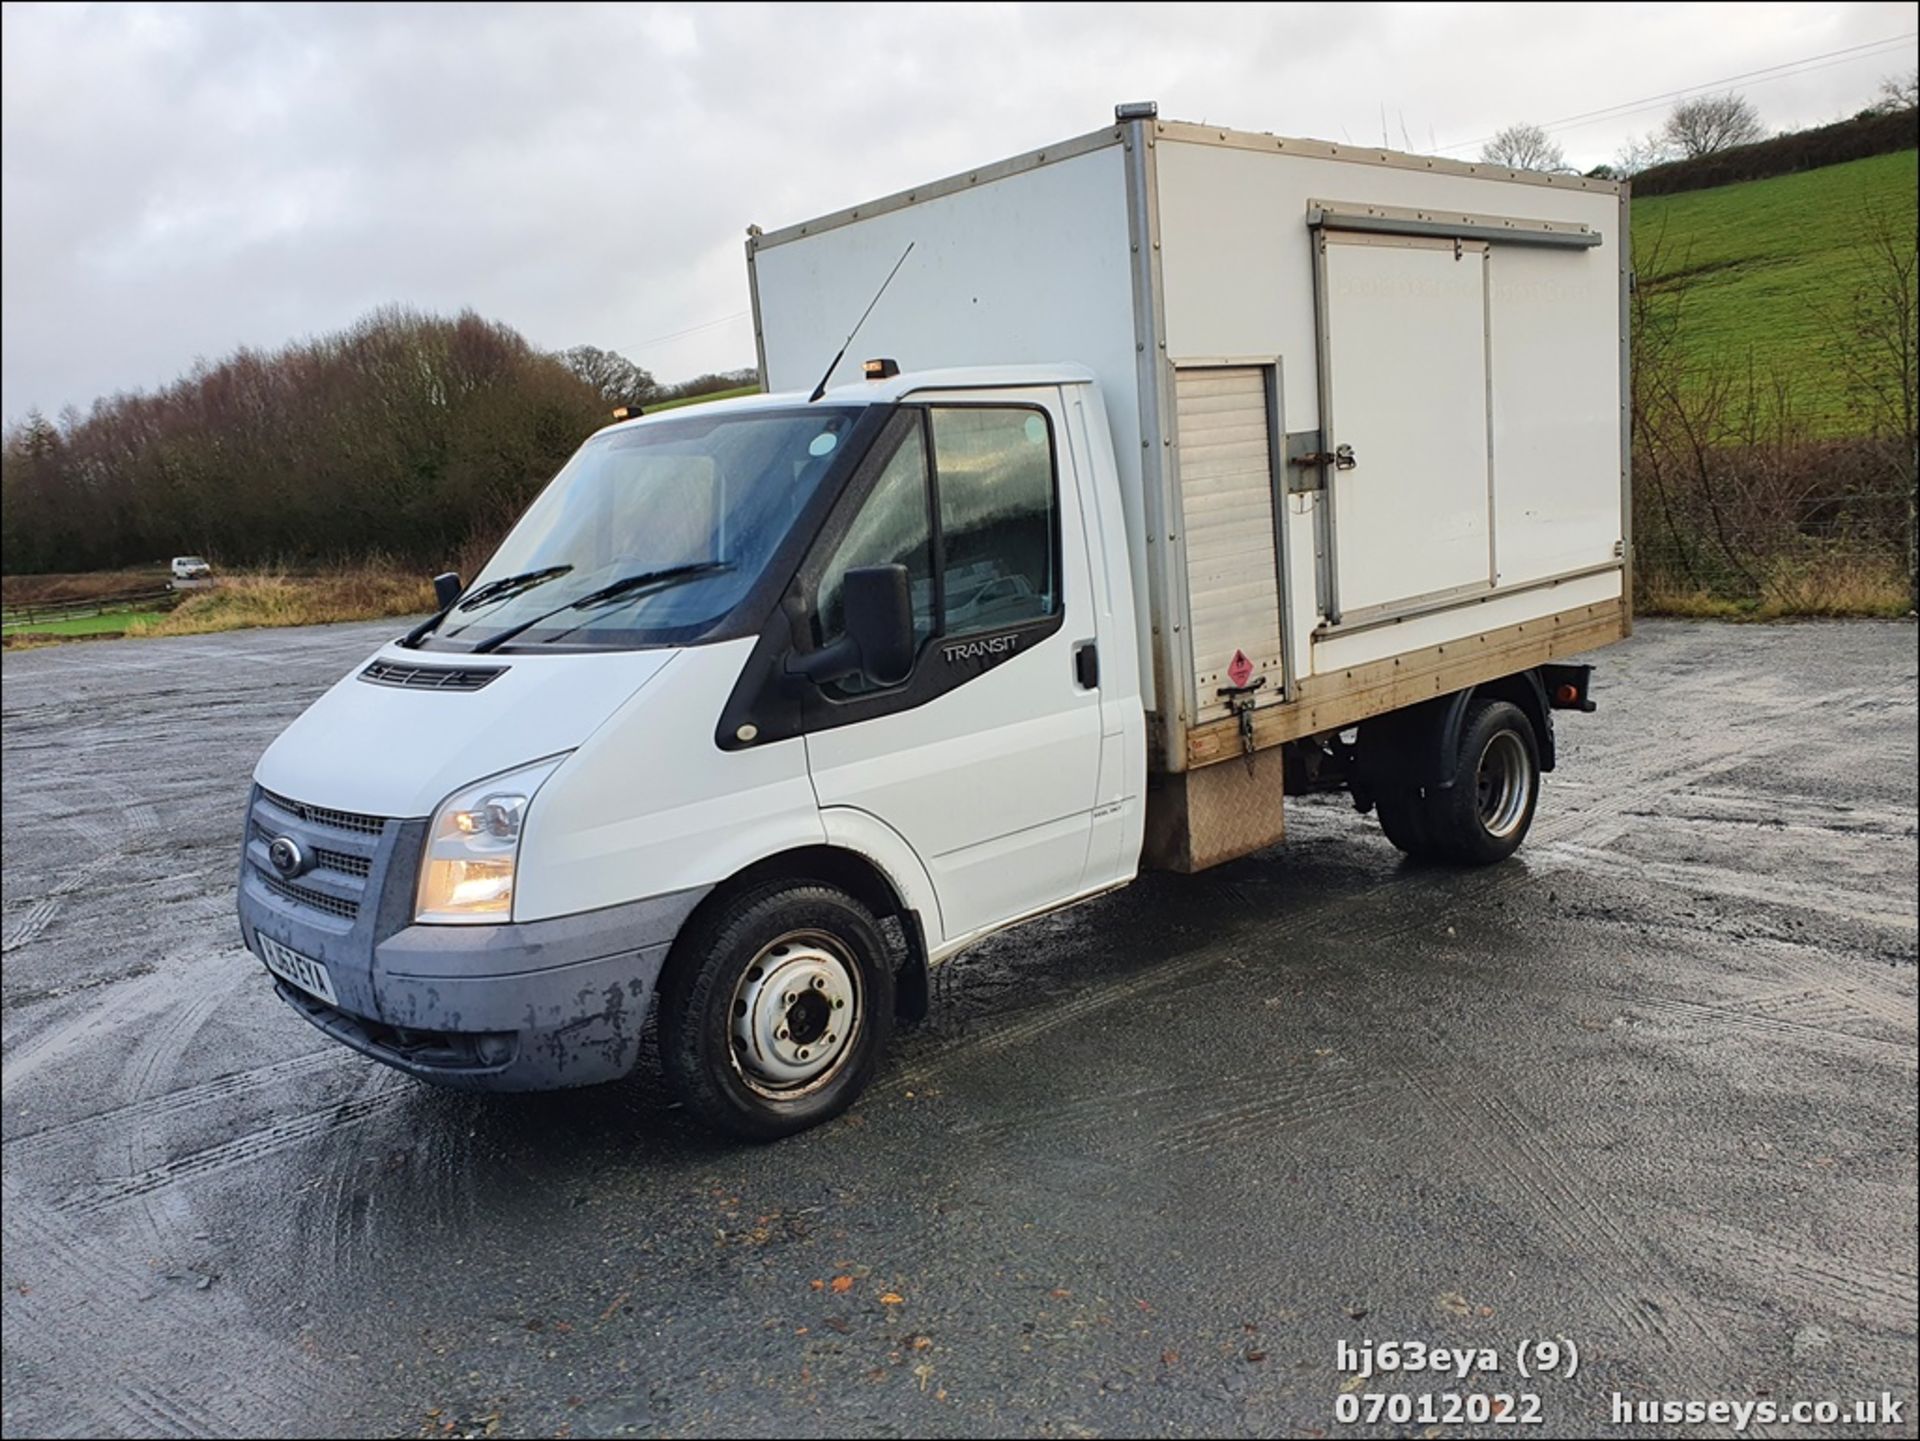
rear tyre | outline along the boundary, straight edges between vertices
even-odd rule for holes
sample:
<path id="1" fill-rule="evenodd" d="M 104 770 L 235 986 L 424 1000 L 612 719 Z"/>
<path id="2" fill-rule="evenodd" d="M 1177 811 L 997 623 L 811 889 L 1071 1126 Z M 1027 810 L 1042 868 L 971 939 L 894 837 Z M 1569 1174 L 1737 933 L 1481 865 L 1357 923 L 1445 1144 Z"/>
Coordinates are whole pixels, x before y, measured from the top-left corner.
<path id="1" fill-rule="evenodd" d="M 1471 702 L 1466 713 L 1451 787 L 1429 789 L 1424 808 L 1425 835 L 1435 857 L 1459 865 L 1491 865 L 1512 856 L 1526 836 L 1535 814 L 1540 786 L 1539 744 L 1531 723 L 1521 709 L 1504 700 L 1487 699 Z"/>
<path id="2" fill-rule="evenodd" d="M 778 882 L 744 892 L 697 917 L 676 943 L 663 979 L 660 1023 L 663 1067 L 674 1091 L 692 1113 L 709 1126 L 749 1140 L 771 1140 L 811 1127 L 845 1110 L 869 1083 L 887 1042 L 894 1012 L 894 973 L 874 918 L 858 901 L 834 887 L 804 882 Z"/>
<path id="3" fill-rule="evenodd" d="M 1433 846 L 1428 831 L 1426 811 L 1427 801 L 1420 791 L 1409 788 L 1383 792 L 1376 798 L 1375 807 L 1380 824 L 1388 840 L 1411 859 L 1422 860 L 1432 858 Z"/>

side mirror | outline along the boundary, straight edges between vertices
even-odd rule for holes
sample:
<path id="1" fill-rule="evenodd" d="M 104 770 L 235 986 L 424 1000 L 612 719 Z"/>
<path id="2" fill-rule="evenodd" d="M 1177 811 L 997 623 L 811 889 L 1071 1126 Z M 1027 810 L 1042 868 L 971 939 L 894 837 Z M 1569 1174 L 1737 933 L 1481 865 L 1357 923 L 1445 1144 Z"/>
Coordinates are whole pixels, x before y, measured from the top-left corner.
<path id="1" fill-rule="evenodd" d="M 449 572 L 436 575 L 433 579 L 436 602 L 439 609 L 444 610 L 451 606 L 460 596 L 464 589 L 463 583 L 458 573 Z"/>
<path id="2" fill-rule="evenodd" d="M 908 677 L 914 659 L 914 634 L 909 575 L 905 565 L 896 563 L 848 570 L 842 583 L 846 634 L 830 644 L 793 660 L 791 669 L 821 685 L 858 673 L 880 686 L 896 684 Z"/>

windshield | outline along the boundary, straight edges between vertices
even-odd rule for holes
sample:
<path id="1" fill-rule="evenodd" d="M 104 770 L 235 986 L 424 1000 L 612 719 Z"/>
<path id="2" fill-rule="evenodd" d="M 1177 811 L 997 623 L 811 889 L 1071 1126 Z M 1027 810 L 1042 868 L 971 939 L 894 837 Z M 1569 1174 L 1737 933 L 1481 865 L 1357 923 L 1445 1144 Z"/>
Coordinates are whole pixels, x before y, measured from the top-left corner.
<path id="1" fill-rule="evenodd" d="M 816 408 L 668 418 L 605 432 L 589 439 L 541 493 L 473 584 L 428 637 L 428 644 L 450 643 L 462 649 L 505 643 L 516 647 L 555 644 L 617 648 L 685 643 L 725 616 L 747 595 L 847 441 L 857 410 Z"/>

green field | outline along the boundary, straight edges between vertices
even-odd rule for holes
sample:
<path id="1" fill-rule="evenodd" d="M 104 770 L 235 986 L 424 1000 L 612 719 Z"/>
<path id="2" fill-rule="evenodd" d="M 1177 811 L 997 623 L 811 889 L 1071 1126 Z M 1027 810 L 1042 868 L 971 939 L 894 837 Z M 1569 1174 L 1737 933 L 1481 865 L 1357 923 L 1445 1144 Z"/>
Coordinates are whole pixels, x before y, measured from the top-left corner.
<path id="1" fill-rule="evenodd" d="M 690 405 L 751 395 L 759 393 L 756 384 L 743 387 L 670 400 L 647 405 L 644 410 L 649 414 Z"/>
<path id="2" fill-rule="evenodd" d="M 1632 202 L 1634 258 L 1642 282 L 1661 292 L 1686 284 L 1684 342 L 1694 361 L 1746 368 L 1750 357 L 1764 383 L 1776 375 L 1789 381 L 1795 401 L 1818 432 L 1835 436 L 1853 429 L 1840 382 L 1827 358 L 1835 321 L 1869 272 L 1859 237 L 1867 213 L 1878 209 L 1912 241 L 1916 210 L 1917 150 L 1907 150 L 1785 176 Z"/>
<path id="3" fill-rule="evenodd" d="M 130 621 L 140 616 L 159 614 L 151 609 L 123 609 L 72 618 L 38 621 L 28 623 L 4 622 L 4 633 L 9 636 L 24 635 L 72 637 L 124 633 Z"/>

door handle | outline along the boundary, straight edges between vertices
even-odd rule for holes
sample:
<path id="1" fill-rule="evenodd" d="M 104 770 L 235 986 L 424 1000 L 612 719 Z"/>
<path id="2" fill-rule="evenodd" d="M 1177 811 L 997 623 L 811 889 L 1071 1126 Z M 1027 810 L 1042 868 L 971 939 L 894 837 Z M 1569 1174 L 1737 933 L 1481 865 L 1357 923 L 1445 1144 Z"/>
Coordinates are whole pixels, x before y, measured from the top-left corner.
<path id="1" fill-rule="evenodd" d="M 1290 464 L 1304 468 L 1316 468 L 1330 466 L 1338 471 L 1347 471 L 1355 468 L 1357 461 L 1350 444 L 1340 444 L 1331 451 L 1310 451 L 1290 457 Z"/>
<path id="2" fill-rule="evenodd" d="M 1075 646 L 1073 653 L 1073 663 L 1076 682 L 1081 688 L 1089 690 L 1097 689 L 1099 684 L 1099 667 L 1097 645 L 1094 641 L 1084 641 Z"/>

